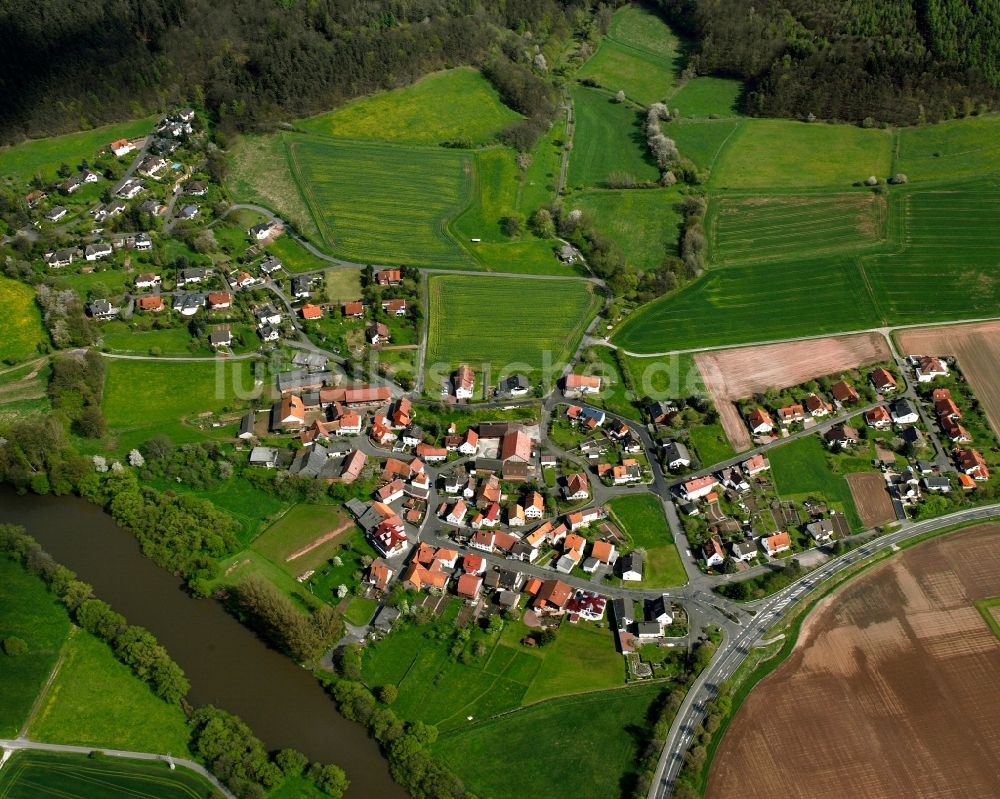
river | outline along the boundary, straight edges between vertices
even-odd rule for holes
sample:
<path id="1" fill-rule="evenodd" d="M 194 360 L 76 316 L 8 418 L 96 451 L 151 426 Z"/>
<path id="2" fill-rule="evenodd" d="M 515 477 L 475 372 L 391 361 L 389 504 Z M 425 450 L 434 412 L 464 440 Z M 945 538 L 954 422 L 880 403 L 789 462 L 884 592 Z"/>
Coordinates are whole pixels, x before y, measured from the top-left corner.
<path id="1" fill-rule="evenodd" d="M 352 781 L 347 796 L 404 799 L 408 796 L 390 777 L 387 763 L 363 727 L 343 718 L 316 679 L 283 655 L 267 647 L 213 600 L 195 600 L 182 590 L 182 582 L 143 556 L 135 538 L 95 505 L 75 497 L 19 496 L 8 488 L 0 486 L 0 523 L 21 524 L 56 560 L 76 572 L 80 578 L 94 586 L 95 593 L 134 623 L 150 629 L 181 667 L 192 684 L 188 699 L 193 705 L 213 704 L 242 717 L 269 749 L 296 748 L 314 761 L 335 763 L 344 768 Z"/>

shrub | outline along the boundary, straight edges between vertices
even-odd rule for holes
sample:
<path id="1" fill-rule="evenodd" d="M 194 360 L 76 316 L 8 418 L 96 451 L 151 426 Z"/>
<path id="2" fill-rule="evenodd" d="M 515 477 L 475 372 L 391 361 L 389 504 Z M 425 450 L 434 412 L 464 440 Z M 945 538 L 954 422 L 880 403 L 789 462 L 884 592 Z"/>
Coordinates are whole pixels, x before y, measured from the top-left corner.
<path id="1" fill-rule="evenodd" d="M 5 654 L 11 657 L 15 657 L 27 654 L 28 650 L 28 644 L 22 639 L 16 636 L 12 636 L 4 639 L 2 643 L 2 647 Z"/>

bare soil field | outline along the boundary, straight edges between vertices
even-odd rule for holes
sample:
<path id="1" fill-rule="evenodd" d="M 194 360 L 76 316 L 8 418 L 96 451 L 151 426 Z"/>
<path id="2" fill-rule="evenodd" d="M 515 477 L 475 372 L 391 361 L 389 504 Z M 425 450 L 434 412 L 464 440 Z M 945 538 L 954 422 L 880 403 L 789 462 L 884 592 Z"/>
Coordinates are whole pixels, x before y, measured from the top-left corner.
<path id="1" fill-rule="evenodd" d="M 840 799 L 848 795 L 876 799 L 992 799 L 1000 794 L 1000 645 L 974 605 L 975 600 L 1000 595 L 1000 524 L 985 524 L 923 543 L 866 572 L 823 600 L 803 624 L 797 645 L 790 657 L 752 691 L 731 724 L 713 760 L 706 795 L 707 799 Z"/>
<path id="2" fill-rule="evenodd" d="M 732 401 L 772 388 L 783 388 L 803 383 L 816 378 L 891 358 L 885 338 L 877 333 L 861 334 L 768 345 L 735 348 L 695 354 L 695 361 L 703 377 L 707 391 L 712 397 L 720 415 L 720 420 L 735 451 L 747 450 L 752 444 L 749 431 Z"/>
<path id="3" fill-rule="evenodd" d="M 897 334 L 897 340 L 902 354 L 952 355 L 957 359 L 964 374 L 973 388 L 985 411 L 994 432 L 1000 435 L 1000 322 L 980 323 L 905 330 Z"/>
<path id="4" fill-rule="evenodd" d="M 886 487 L 886 483 L 881 473 L 877 472 L 860 472 L 847 475 L 845 479 L 850 487 L 856 508 L 866 528 L 875 527 L 897 519 Z"/>

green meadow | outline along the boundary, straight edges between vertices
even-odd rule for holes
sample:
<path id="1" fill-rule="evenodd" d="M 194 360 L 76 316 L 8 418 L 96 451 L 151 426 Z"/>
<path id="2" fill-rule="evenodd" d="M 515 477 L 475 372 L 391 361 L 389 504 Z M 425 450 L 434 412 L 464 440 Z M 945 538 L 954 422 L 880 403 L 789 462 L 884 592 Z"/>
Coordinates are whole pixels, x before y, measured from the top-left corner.
<path id="1" fill-rule="evenodd" d="M 285 270 L 290 273 L 297 273 L 330 267 L 329 263 L 314 256 L 300 243 L 293 237 L 286 235 L 282 235 L 272 241 L 267 247 L 267 252 L 281 260 Z"/>
<path id="2" fill-rule="evenodd" d="M 338 506 L 326 505 L 312 505 L 301 503 L 290 509 L 254 540 L 252 548 L 293 577 L 305 571 L 314 569 L 329 558 L 338 546 L 357 529 L 352 523 L 335 539 L 330 540 L 291 560 L 289 557 L 314 543 L 323 536 L 333 532 L 350 520 Z"/>
<path id="3" fill-rule="evenodd" d="M 856 510 L 850 488 L 844 477 L 831 472 L 827 464 L 828 455 L 824 444 L 818 434 L 796 440 L 770 450 L 768 456 L 776 490 L 782 499 L 799 501 L 813 497 L 826 501 L 831 508 L 845 514 L 852 531 L 862 530 L 864 526 Z"/>
<path id="4" fill-rule="evenodd" d="M 675 141 L 681 155 L 690 159 L 702 171 L 710 171 L 715 167 L 726 146 L 736 135 L 743 121 L 731 119 L 709 120 L 690 120 L 682 119 L 662 125 L 663 132 Z"/>
<path id="5" fill-rule="evenodd" d="M 738 116 L 737 103 L 743 84 L 737 80 L 713 77 L 698 77 L 687 81 L 671 95 L 667 102 L 672 112 L 676 109 L 681 118 L 717 118 Z"/>
<path id="6" fill-rule="evenodd" d="M 429 75 L 409 86 L 353 101 L 336 110 L 296 122 L 296 126 L 307 132 L 337 137 L 431 144 L 464 139 L 475 145 L 491 142 L 504 127 L 521 118 L 519 114 L 503 104 L 494 88 L 478 71 L 470 68 L 458 68 Z"/>
<path id="7" fill-rule="evenodd" d="M 0 342 L 0 363 L 16 363 L 37 354 L 37 347 L 46 337 L 42 324 L 41 313 L 35 302 L 35 293 L 32 287 L 9 278 L 0 276 L 0 303 L 5 310 L 6 319 L 3 338 Z"/>
<path id="8" fill-rule="evenodd" d="M 901 129 L 898 133 L 898 150 L 894 170 L 907 175 L 911 182 L 946 180 L 962 177 L 976 177 L 1000 171 L 1000 115 L 991 115 L 948 121 L 933 125 Z"/>
<path id="9" fill-rule="evenodd" d="M 646 555 L 642 586 L 654 588 L 682 585 L 687 582 L 687 577 L 672 535 L 669 530 L 660 498 L 652 493 L 642 493 L 612 499 L 607 505 L 614 521 L 620 525 L 632 548 L 644 550 Z"/>

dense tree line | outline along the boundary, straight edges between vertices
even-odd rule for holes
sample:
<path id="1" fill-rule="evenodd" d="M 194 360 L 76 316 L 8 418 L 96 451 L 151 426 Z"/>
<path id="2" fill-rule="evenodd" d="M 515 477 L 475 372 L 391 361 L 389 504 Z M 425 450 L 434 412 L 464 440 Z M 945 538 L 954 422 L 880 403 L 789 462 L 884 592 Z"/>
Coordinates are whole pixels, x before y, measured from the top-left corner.
<path id="1" fill-rule="evenodd" d="M 57 290 L 43 284 L 36 287 L 36 299 L 43 312 L 43 320 L 53 344 L 59 348 L 80 347 L 89 345 L 96 339 L 95 325 L 85 314 L 83 303 L 78 294 L 71 289 Z M 19 236 L 18 241 L 25 240 Z"/>
<path id="2" fill-rule="evenodd" d="M 101 438 L 107 429 L 101 407 L 105 374 L 105 363 L 101 355 L 93 350 L 56 353 L 51 360 L 52 372 L 48 387 L 48 394 L 54 410 L 65 415 L 70 422 L 73 432 L 87 438 Z"/>
<path id="3" fill-rule="evenodd" d="M 532 48 L 551 34 L 568 36 L 577 12 L 588 11 L 592 0 L 513 0 L 500 4 L 476 0 L 422 0 L 412 3 L 360 0 L 291 0 L 279 3 L 268 0 L 41 0 L 31 3 L 3 2 L 0 48 L 0 142 L 108 122 L 166 108 L 179 101 L 205 105 L 218 114 L 224 127 L 246 127 L 325 110 L 357 95 L 405 84 L 432 70 L 500 58 L 543 68 Z M 537 88 L 535 81 L 505 82 L 501 86 L 530 118 L 538 111 L 525 102 Z"/>
<path id="4" fill-rule="evenodd" d="M 862 122 L 911 124 L 966 114 L 1000 104 L 1000 4 L 995 0 L 973 3 L 962 0 L 837 0 L 764 0 L 750 4 L 739 0 L 655 0 L 670 22 L 699 41 L 690 65 L 693 72 L 733 74 L 749 81 L 743 109 L 752 114 L 805 118 L 816 117 Z"/>

